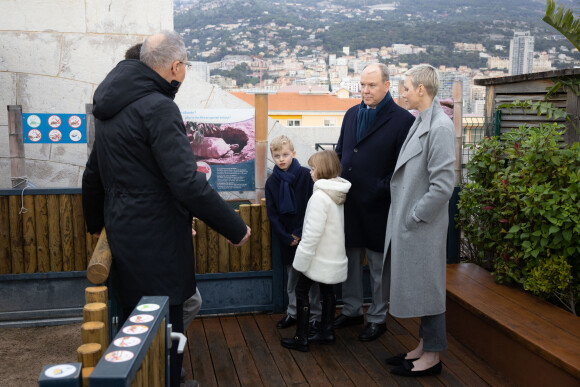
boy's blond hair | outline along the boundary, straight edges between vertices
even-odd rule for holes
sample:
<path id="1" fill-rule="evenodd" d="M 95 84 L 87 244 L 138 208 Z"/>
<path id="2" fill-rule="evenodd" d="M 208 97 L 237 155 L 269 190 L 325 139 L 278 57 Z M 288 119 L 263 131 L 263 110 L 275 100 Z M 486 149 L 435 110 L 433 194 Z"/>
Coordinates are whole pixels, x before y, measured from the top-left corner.
<path id="1" fill-rule="evenodd" d="M 341 172 L 341 164 L 339 158 L 334 150 L 325 150 L 316 152 L 309 158 L 308 163 L 311 168 L 315 169 L 316 173 L 316 177 L 319 179 L 331 179 L 339 176 Z"/>
<path id="2" fill-rule="evenodd" d="M 280 149 L 284 146 L 286 145 L 289 147 L 290 151 L 294 151 L 294 146 L 292 141 L 287 136 L 283 135 L 280 135 L 276 137 L 270 142 L 270 151 L 272 152 L 276 151 Z"/>

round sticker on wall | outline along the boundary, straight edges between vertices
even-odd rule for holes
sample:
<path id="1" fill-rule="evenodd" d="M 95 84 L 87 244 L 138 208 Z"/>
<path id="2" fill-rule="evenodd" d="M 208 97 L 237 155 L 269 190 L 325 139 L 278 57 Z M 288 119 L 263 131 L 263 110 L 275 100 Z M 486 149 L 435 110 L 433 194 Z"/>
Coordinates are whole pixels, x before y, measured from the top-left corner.
<path id="1" fill-rule="evenodd" d="M 62 378 L 73 374 L 77 369 L 76 367 L 70 364 L 62 364 L 60 365 L 56 365 L 49 368 L 44 372 L 45 376 L 52 378 Z"/>
<path id="2" fill-rule="evenodd" d="M 113 342 L 115 346 L 120 347 L 132 347 L 140 344 L 142 340 L 136 337 L 125 336 L 117 339 Z"/>
<path id="3" fill-rule="evenodd" d="M 69 117 L 68 122 L 69 126 L 73 128 L 77 128 L 81 126 L 82 122 L 80 117 L 76 115 L 73 115 Z"/>
<path id="4" fill-rule="evenodd" d="M 159 309 L 160 307 L 159 305 L 155 304 L 141 304 L 143 305 L 139 305 L 135 308 L 139 311 L 145 312 L 148 311 L 154 311 Z"/>
<path id="5" fill-rule="evenodd" d="M 30 141 L 35 142 L 39 142 L 42 137 L 42 133 L 37 129 L 32 129 L 28 132 L 27 136 Z"/>
<path id="6" fill-rule="evenodd" d="M 50 140 L 54 142 L 58 142 L 62 139 L 62 135 L 61 131 L 57 129 L 54 129 L 50 131 L 48 135 Z"/>
<path id="7" fill-rule="evenodd" d="M 57 115 L 51 115 L 48 119 L 48 125 L 54 128 L 58 128 L 61 124 L 62 123 L 61 118 Z"/>
<path id="8" fill-rule="evenodd" d="M 75 129 L 70 132 L 69 137 L 72 141 L 76 142 L 80 141 L 82 137 L 82 133 L 79 130 Z"/>
<path id="9" fill-rule="evenodd" d="M 33 128 L 37 128 L 41 123 L 39 116 L 35 115 L 30 115 L 29 117 L 28 115 L 27 122 L 28 126 L 32 127 Z"/>
<path id="10" fill-rule="evenodd" d="M 108 353 L 104 357 L 106 361 L 115 363 L 128 361 L 132 359 L 134 356 L 133 352 L 122 350 L 118 350 L 120 351 L 115 351 Z"/>

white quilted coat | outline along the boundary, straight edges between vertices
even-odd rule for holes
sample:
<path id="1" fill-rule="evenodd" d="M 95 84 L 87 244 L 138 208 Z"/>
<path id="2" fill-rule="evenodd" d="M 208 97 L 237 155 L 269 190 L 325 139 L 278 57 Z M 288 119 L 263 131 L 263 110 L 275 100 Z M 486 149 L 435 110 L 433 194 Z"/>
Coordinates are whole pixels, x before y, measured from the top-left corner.
<path id="1" fill-rule="evenodd" d="M 314 281 L 326 284 L 335 284 L 343 282 L 347 279 L 347 260 L 345 248 L 344 225 L 344 204 L 347 194 L 352 184 L 341 177 L 331 179 L 320 179 L 315 182 L 312 195 L 307 205 L 303 229 L 302 238 L 298 246 L 293 263 L 293 267 Z"/>

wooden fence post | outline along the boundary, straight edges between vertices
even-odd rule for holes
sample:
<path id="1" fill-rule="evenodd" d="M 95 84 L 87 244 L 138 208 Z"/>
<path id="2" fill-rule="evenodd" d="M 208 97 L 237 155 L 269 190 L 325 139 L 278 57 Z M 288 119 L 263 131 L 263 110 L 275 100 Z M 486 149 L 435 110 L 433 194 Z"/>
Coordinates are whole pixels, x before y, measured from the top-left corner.
<path id="1" fill-rule="evenodd" d="M 264 196 L 265 192 L 266 170 L 266 162 L 268 143 L 268 94 L 255 94 L 255 179 L 256 203 L 260 203 L 260 201 Z"/>

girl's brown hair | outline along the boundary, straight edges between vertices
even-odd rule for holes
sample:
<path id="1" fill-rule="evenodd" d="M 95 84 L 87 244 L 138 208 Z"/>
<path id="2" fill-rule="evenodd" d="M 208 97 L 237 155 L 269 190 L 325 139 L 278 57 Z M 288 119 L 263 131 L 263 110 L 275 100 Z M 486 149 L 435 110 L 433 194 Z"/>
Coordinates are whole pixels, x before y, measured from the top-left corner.
<path id="1" fill-rule="evenodd" d="M 311 168 L 315 169 L 317 179 L 329 179 L 334 178 L 339 176 L 341 172 L 341 165 L 337 155 L 335 151 L 331 150 L 325 150 L 314 153 L 309 159 L 308 163 Z"/>

